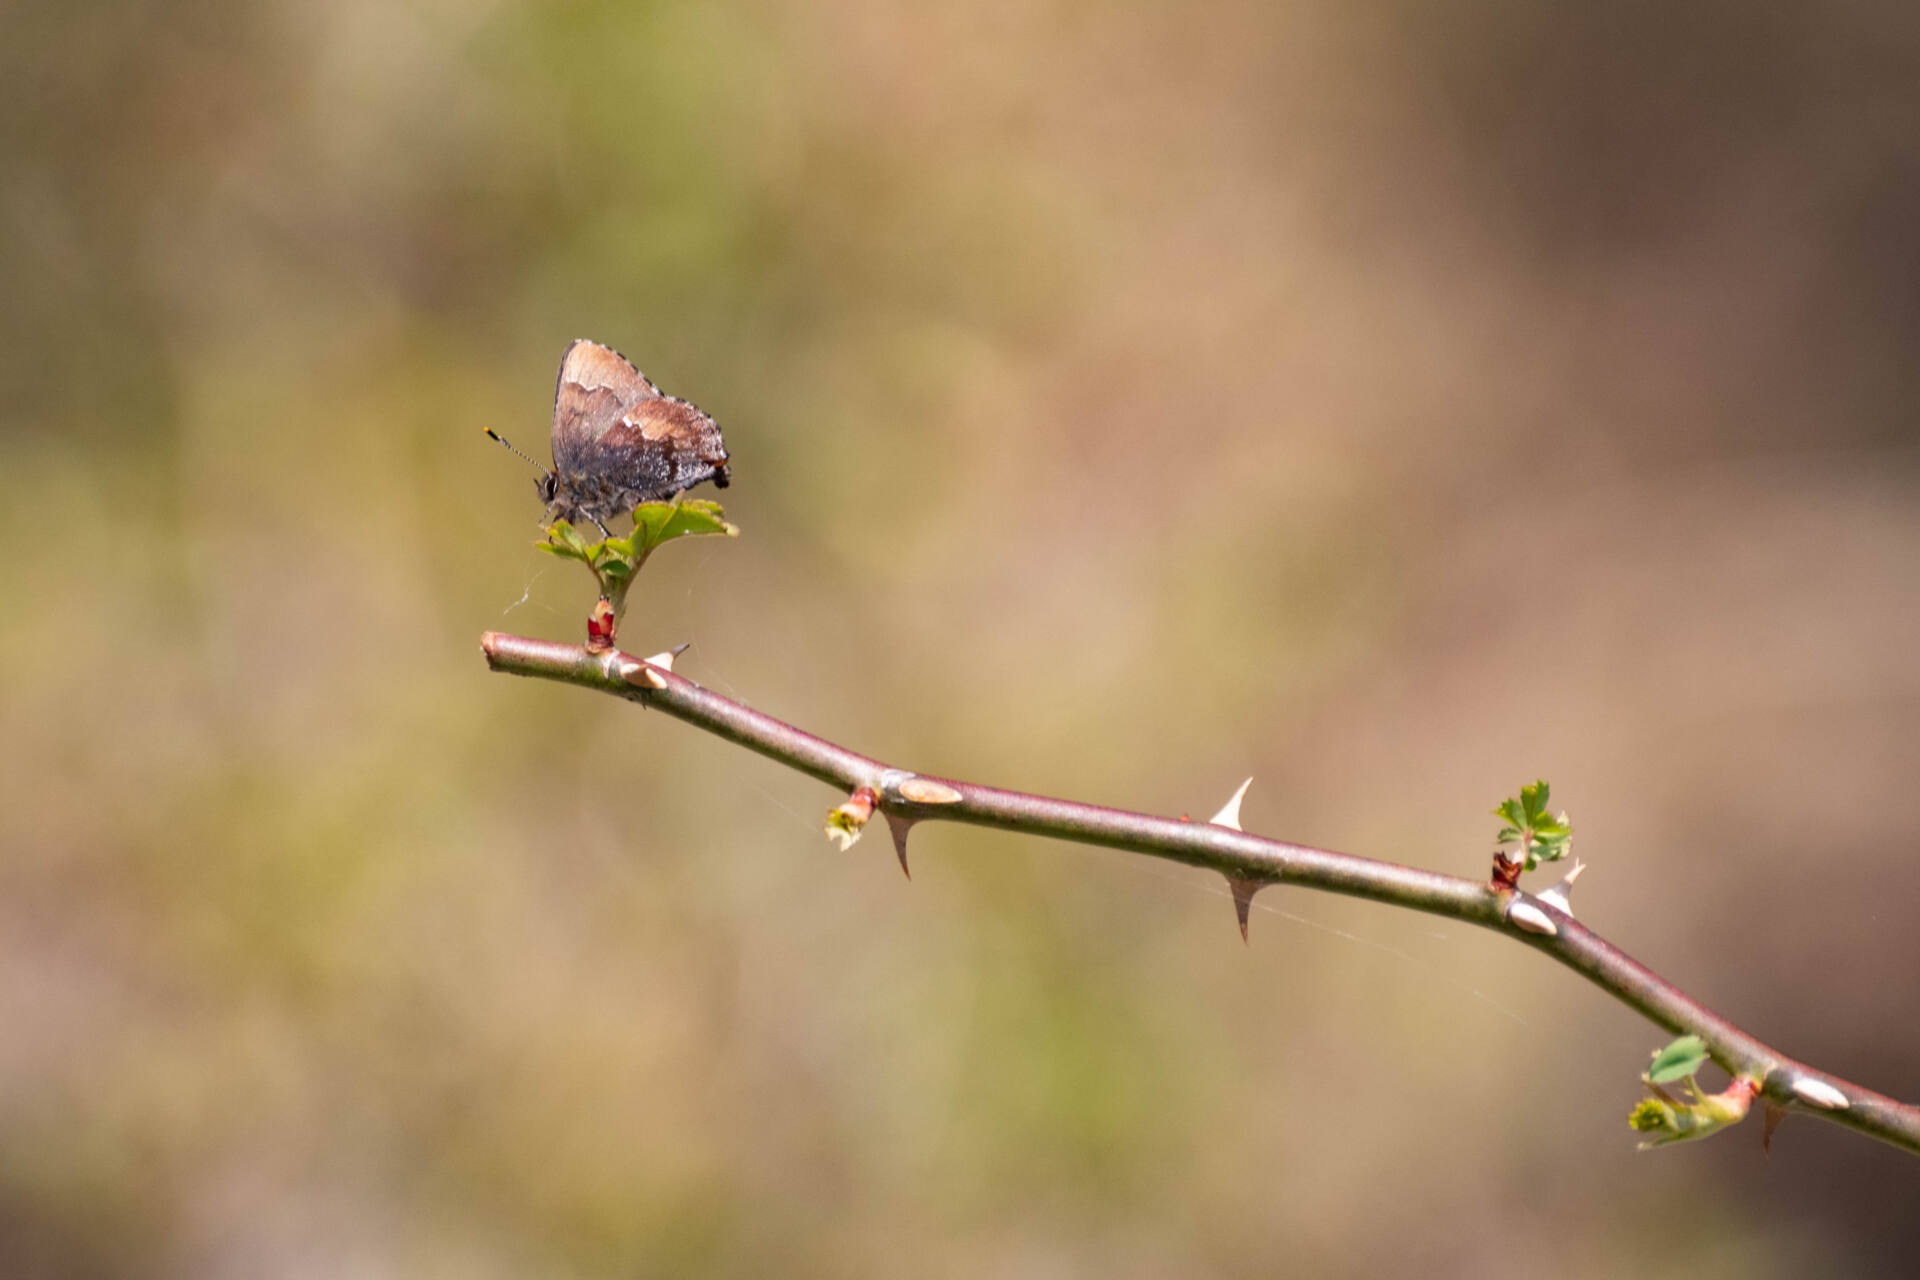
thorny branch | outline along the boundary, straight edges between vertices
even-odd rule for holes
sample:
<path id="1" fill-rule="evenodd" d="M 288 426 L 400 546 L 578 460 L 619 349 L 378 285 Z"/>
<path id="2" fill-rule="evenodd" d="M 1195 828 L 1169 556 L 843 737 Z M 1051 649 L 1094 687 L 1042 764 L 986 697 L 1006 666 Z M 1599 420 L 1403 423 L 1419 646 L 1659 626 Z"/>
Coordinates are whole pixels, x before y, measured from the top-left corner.
<path id="1" fill-rule="evenodd" d="M 1565 895 L 1542 895 L 1243 833 L 1233 801 L 1212 823 L 1193 823 L 920 775 L 852 752 L 707 690 L 671 672 L 671 654 L 643 661 L 630 655 L 490 632 L 482 637 L 482 649 L 492 670 L 571 683 L 640 702 L 851 793 L 843 811 L 856 830 L 876 808 L 887 820 L 905 868 L 907 831 L 917 822 L 944 819 L 1138 852 L 1211 869 L 1226 876 L 1244 927 L 1252 893 L 1271 883 L 1309 887 L 1409 908 L 1486 927 L 1558 960 L 1669 1032 L 1699 1035 L 1712 1059 L 1736 1078 L 1758 1080 L 1760 1096 L 1772 1107 L 1818 1116 L 1920 1155 L 1920 1110 L 1789 1058 L 1702 1005 L 1576 921 L 1564 908 Z"/>

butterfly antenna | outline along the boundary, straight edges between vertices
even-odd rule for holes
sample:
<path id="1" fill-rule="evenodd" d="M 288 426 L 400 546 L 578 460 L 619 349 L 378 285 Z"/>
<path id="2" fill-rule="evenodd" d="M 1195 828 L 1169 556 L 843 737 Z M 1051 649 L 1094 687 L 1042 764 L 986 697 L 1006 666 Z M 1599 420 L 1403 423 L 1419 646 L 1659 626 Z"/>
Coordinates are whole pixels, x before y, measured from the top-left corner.
<path id="1" fill-rule="evenodd" d="M 540 464 L 537 460 L 526 454 L 489 426 L 482 429 L 486 435 L 509 450 L 510 452 L 526 461 L 544 474 L 549 470 Z"/>

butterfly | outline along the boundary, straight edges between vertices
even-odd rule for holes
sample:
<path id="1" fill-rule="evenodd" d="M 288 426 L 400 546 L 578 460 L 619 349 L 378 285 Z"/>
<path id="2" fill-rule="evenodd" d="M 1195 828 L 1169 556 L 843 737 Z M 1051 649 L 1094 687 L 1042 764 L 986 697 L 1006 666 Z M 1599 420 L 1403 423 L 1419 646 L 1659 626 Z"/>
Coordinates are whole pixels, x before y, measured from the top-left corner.
<path id="1" fill-rule="evenodd" d="M 576 340 L 567 347 L 559 368 L 551 433 L 552 469 L 543 468 L 535 487 L 547 507 L 547 521 L 589 519 L 607 534 L 606 520 L 645 502 L 661 500 L 710 480 L 721 489 L 730 483 L 729 458 L 717 423 L 692 403 L 661 393 L 632 363 L 615 350 L 590 340 Z M 513 450 L 513 446 L 489 427 L 486 434 Z"/>

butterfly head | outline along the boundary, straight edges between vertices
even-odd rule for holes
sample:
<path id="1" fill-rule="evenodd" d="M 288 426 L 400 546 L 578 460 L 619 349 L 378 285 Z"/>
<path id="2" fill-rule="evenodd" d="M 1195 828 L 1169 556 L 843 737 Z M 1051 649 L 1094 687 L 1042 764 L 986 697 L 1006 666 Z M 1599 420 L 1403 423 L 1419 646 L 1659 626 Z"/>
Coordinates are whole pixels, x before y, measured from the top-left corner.
<path id="1" fill-rule="evenodd" d="M 546 507 L 544 521 L 549 524 L 561 520 L 578 526 L 583 520 L 595 518 L 594 514 L 571 487 L 561 485 L 557 472 L 547 471 L 536 479 L 536 492 Z"/>

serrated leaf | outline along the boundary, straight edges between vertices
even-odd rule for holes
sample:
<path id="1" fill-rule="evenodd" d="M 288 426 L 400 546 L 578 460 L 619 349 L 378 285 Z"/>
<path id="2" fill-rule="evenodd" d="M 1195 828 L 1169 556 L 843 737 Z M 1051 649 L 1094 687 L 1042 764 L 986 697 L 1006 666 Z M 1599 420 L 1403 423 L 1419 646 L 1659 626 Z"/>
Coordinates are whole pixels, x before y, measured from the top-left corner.
<path id="1" fill-rule="evenodd" d="M 1687 1035 L 1677 1039 L 1655 1054 L 1646 1078 L 1654 1084 L 1662 1084 L 1684 1079 L 1694 1074 L 1707 1062 L 1709 1055 L 1704 1041 L 1698 1035 Z"/>
<path id="2" fill-rule="evenodd" d="M 726 521 L 719 503 L 702 499 L 688 499 L 683 496 L 670 502 L 641 504 L 633 513 L 635 525 L 630 541 L 638 559 L 664 543 L 681 537 L 710 535 L 737 536 L 739 530 Z"/>
<path id="3" fill-rule="evenodd" d="M 1521 832 L 1512 827 L 1504 827 L 1496 834 L 1496 843 L 1502 843 L 1518 840 Z"/>
<path id="4" fill-rule="evenodd" d="M 1495 816 L 1501 817 L 1513 828 L 1524 828 L 1527 824 L 1526 816 L 1518 800 L 1510 798 L 1503 801 L 1494 812 Z"/>
<path id="5" fill-rule="evenodd" d="M 596 548 L 589 545 L 567 520 L 561 519 L 547 529 L 547 541 L 539 545 L 562 557 L 579 559 L 591 566 Z"/>
<path id="6" fill-rule="evenodd" d="M 1522 787 L 1520 799 L 1526 819 L 1525 825 L 1538 827 L 1545 818 L 1550 794 L 1549 785 L 1544 779 Z"/>
<path id="7" fill-rule="evenodd" d="M 739 530 L 724 520 L 720 504 L 706 500 L 687 500 L 682 493 L 669 502 L 641 504 L 634 512 L 634 529 L 625 537 L 611 537 L 591 544 L 566 520 L 555 521 L 546 531 L 546 539 L 535 546 L 555 557 L 580 560 L 594 572 L 602 597 L 610 606 L 615 623 L 624 611 L 627 594 L 650 553 L 660 545 L 680 537 L 713 534 L 736 537 Z"/>

